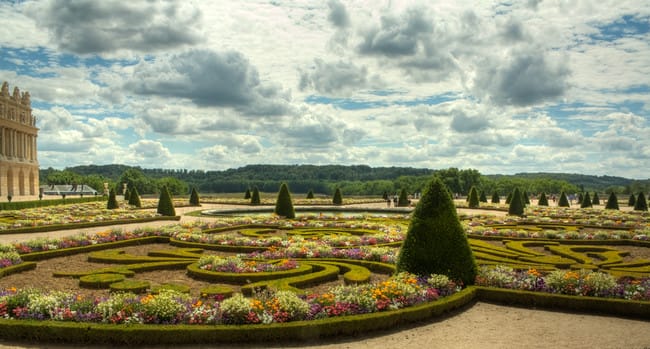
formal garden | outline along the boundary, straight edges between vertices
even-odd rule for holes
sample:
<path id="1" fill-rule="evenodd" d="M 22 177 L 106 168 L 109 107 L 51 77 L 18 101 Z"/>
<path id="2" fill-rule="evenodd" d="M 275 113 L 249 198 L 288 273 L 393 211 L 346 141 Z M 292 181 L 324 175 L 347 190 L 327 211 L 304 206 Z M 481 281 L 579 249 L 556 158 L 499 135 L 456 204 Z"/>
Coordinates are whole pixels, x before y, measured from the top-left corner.
<path id="1" fill-rule="evenodd" d="M 189 199 L 173 199 L 164 190 L 158 199 L 140 199 L 137 192 L 100 199 L 29 208 L 0 209 L 0 236 L 11 242 L 11 235 L 110 225 L 101 232 L 37 238 L 0 244 L 0 337 L 13 340 L 129 344 L 236 342 L 308 339 L 353 334 L 394 327 L 446 314 L 477 301 L 594 313 L 650 320 L 650 218 L 643 193 L 636 195 L 634 207 L 618 206 L 618 199 L 610 197 L 603 205 L 587 194 L 576 205 L 549 205 L 543 193 L 533 205 L 526 194 L 515 190 L 503 204 L 498 196 L 489 202 L 473 189 L 465 202 L 455 202 L 441 181 L 431 180 L 414 207 L 364 208 L 354 204 L 380 202 L 384 199 L 347 199 L 339 193 L 332 198 L 295 198 L 284 184 L 274 199 L 263 199 L 254 191 L 241 199 L 199 198 L 194 189 Z M 181 222 L 173 208 L 195 205 L 194 220 Z M 199 206 L 208 202 L 238 205 L 236 210 L 206 210 Z M 123 229 L 115 224 L 141 222 L 140 229 Z M 147 221 L 169 220 L 166 225 L 148 226 Z"/>

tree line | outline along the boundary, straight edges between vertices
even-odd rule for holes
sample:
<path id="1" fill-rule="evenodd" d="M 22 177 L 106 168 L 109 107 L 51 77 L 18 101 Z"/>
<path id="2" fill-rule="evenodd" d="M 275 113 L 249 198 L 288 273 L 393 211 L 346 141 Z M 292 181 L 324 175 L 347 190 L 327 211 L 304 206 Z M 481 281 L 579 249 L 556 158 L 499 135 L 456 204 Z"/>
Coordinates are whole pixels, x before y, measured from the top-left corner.
<path id="1" fill-rule="evenodd" d="M 174 195 L 187 195 L 192 187 L 203 193 L 242 193 L 254 187 L 263 192 L 277 192 L 282 182 L 288 183 L 292 192 L 303 193 L 311 192 L 331 196 L 338 187 L 346 195 L 394 195 L 404 189 L 409 193 L 421 192 L 432 175 L 440 178 L 453 194 L 466 195 L 473 186 L 489 195 L 495 192 L 505 196 L 517 187 L 530 193 L 548 193 L 596 191 L 606 193 L 629 194 L 650 189 L 650 180 L 637 181 L 620 177 L 546 173 L 503 175 L 483 175 L 478 170 L 451 168 L 434 170 L 430 169 L 405 167 L 372 167 L 364 165 L 345 166 L 341 165 L 252 165 L 221 171 L 212 171 L 177 169 L 144 169 L 136 166 L 116 165 L 90 165 L 71 167 L 61 170 L 50 168 L 40 170 L 41 182 L 45 184 L 86 184 L 100 191 L 106 182 L 111 188 L 123 182 L 133 186 L 142 194 L 158 194 L 164 185 Z"/>

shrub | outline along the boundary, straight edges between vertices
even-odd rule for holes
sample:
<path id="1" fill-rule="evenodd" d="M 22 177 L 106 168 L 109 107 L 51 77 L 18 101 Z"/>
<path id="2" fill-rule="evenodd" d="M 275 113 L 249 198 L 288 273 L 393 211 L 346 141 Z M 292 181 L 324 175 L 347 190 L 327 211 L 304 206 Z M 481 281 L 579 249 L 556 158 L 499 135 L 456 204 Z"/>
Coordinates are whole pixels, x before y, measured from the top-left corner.
<path id="1" fill-rule="evenodd" d="M 477 267 L 463 228 L 460 222 L 450 193 L 441 180 L 434 177 L 426 187 L 420 199 L 413 212 L 406 237 L 402 244 L 396 267 L 398 272 L 408 272 L 426 277 L 431 274 L 441 274 L 449 276 L 453 280 L 459 280 L 466 284 L 473 284 L 477 273 Z"/>
<path id="2" fill-rule="evenodd" d="M 189 204 L 192 206 L 200 206 L 200 200 L 199 195 L 195 187 L 192 187 L 192 188 L 189 200 Z"/>
<path id="3" fill-rule="evenodd" d="M 500 202 L 500 197 L 497 191 L 495 191 L 492 196 L 491 202 L 495 204 L 499 204 Z"/>
<path id="4" fill-rule="evenodd" d="M 261 203 L 260 194 L 258 189 L 256 185 L 255 187 L 254 185 L 253 190 L 251 197 L 251 205 L 258 205 Z"/>
<path id="5" fill-rule="evenodd" d="M 505 201 L 506 202 L 504 203 L 509 205 L 512 199 L 512 192 L 510 192 L 507 196 Z"/>
<path id="6" fill-rule="evenodd" d="M 590 196 L 588 192 L 585 192 L 585 193 L 582 199 L 580 207 L 583 208 L 588 208 L 592 207 L 592 202 Z"/>
<path id="7" fill-rule="evenodd" d="M 279 216 L 285 217 L 289 219 L 295 218 L 295 213 L 290 193 L 288 187 L 286 183 L 282 183 L 279 190 L 275 208 L 274 212 Z"/>
<path id="8" fill-rule="evenodd" d="M 543 192 L 542 192 L 538 201 L 538 205 L 541 206 L 549 206 L 548 201 L 548 199 L 545 193 Z"/>
<path id="9" fill-rule="evenodd" d="M 251 193 L 250 189 L 247 189 L 244 196 L 244 199 L 251 199 Z"/>
<path id="10" fill-rule="evenodd" d="M 634 209 L 636 211 L 648 211 L 647 202 L 645 196 L 643 192 L 640 192 L 635 202 Z"/>
<path id="11" fill-rule="evenodd" d="M 478 208 L 479 206 L 479 200 L 478 193 L 477 189 L 473 186 L 472 186 L 469 193 L 468 200 L 468 204 L 469 208 Z"/>
<path id="12" fill-rule="evenodd" d="M 592 204 L 595 205 L 600 205 L 600 200 L 598 196 L 597 192 L 594 192 L 594 195 L 592 199 Z"/>
<path id="13" fill-rule="evenodd" d="M 398 201 L 398 207 L 408 207 L 410 203 L 408 197 L 407 193 L 405 189 L 402 189 L 399 196 Z"/>
<path id="14" fill-rule="evenodd" d="M 608 209 L 619 210 L 618 199 L 615 193 L 613 192 L 612 192 L 609 197 L 607 201 L 607 203 L 605 209 Z"/>
<path id="15" fill-rule="evenodd" d="M 570 207 L 570 204 L 567 197 L 565 192 L 563 190 L 560 195 L 560 196 L 558 204 L 559 207 Z"/>
<path id="16" fill-rule="evenodd" d="M 129 205 L 132 205 L 139 208 L 142 206 L 139 194 L 136 187 L 132 187 L 134 188 L 130 191 L 130 194 L 128 202 Z"/>
<path id="17" fill-rule="evenodd" d="M 342 194 L 340 188 L 337 187 L 333 196 L 333 197 L 332 201 L 334 205 L 342 205 L 343 203 Z"/>
<path id="18" fill-rule="evenodd" d="M 479 197 L 479 201 L 482 202 L 486 203 L 488 202 L 487 199 L 485 192 L 486 191 L 481 191 Z"/>
<path id="19" fill-rule="evenodd" d="M 522 198 L 523 200 L 524 206 L 530 204 L 530 200 L 527 191 L 524 190 L 522 194 Z"/>
<path id="20" fill-rule="evenodd" d="M 513 215 L 522 216 L 524 213 L 524 200 L 518 188 L 515 188 L 515 189 L 511 196 L 511 199 L 508 211 L 508 214 Z"/>
<path id="21" fill-rule="evenodd" d="M 116 194 L 114 189 L 110 189 L 109 194 L 109 196 L 107 204 L 107 209 L 115 209 L 119 208 L 119 206 L 116 198 Z"/>
<path id="22" fill-rule="evenodd" d="M 127 201 L 128 202 L 130 198 L 131 194 L 131 190 L 127 187 L 124 192 L 124 198 L 123 196 L 124 201 Z"/>
<path id="23" fill-rule="evenodd" d="M 176 215 L 171 196 L 166 186 L 162 186 L 157 209 L 157 213 L 158 213 L 164 216 L 174 216 Z"/>
<path id="24" fill-rule="evenodd" d="M 307 194 L 306 198 L 309 199 L 313 199 L 314 197 L 314 195 L 313 190 L 310 189 Z"/>
<path id="25" fill-rule="evenodd" d="M 628 202 L 628 206 L 630 207 L 634 207 L 636 202 L 636 198 L 634 194 L 630 194 L 630 196 Z"/>

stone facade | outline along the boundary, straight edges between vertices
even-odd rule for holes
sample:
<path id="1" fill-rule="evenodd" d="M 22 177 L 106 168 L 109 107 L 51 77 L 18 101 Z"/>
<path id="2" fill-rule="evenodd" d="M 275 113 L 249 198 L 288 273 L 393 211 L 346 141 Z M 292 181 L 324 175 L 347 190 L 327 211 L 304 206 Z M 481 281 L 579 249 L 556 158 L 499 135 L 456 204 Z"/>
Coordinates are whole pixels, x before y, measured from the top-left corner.
<path id="1" fill-rule="evenodd" d="M 0 92 L 0 198 L 23 196 L 33 196 L 39 194 L 39 165 L 37 159 L 37 138 L 38 128 L 35 127 L 36 121 L 32 114 L 30 96 L 28 92 L 21 93 L 18 87 L 14 87 L 12 95 L 9 91 L 8 82 L 3 82 Z"/>

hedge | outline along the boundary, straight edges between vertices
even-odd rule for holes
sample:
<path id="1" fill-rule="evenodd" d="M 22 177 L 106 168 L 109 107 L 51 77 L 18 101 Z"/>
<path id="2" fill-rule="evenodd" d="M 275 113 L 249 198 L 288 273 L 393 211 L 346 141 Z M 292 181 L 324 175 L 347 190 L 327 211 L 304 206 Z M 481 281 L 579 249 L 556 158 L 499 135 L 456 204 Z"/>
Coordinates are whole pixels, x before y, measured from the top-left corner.
<path id="1" fill-rule="evenodd" d="M 11 229 L 0 230 L 0 234 L 18 234 L 55 231 L 75 229 L 79 229 L 102 226 L 107 226 L 148 222 L 164 220 L 180 220 L 181 216 L 156 216 L 154 217 L 147 217 L 130 219 L 112 220 L 92 222 L 57 224 L 28 227 L 15 228 Z"/>

